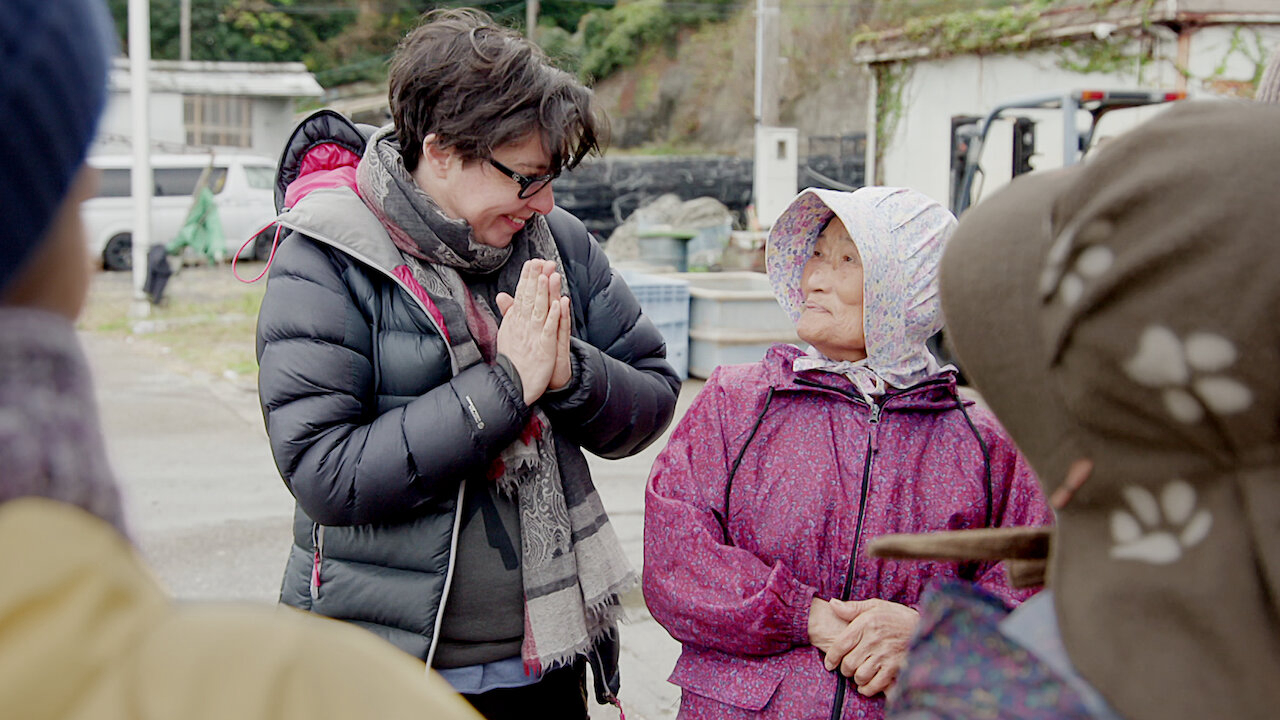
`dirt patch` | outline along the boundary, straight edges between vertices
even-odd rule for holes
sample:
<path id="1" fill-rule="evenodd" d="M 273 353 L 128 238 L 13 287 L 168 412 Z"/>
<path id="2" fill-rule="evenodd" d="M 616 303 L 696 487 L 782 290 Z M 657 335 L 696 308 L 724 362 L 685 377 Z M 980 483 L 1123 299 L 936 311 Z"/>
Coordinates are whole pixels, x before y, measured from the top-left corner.
<path id="1" fill-rule="evenodd" d="M 162 358 L 175 369 L 188 375 L 222 379 L 248 389 L 256 388 L 257 366 L 254 349 L 257 314 L 265 288 L 265 279 L 247 285 L 234 277 L 228 264 L 218 266 L 198 265 L 186 267 L 170 278 L 162 303 L 158 305 L 135 301 L 131 274 L 126 272 L 98 272 L 93 276 L 88 301 L 77 325 L 80 330 L 125 338 L 142 352 Z M 237 273 L 246 280 L 257 276 L 263 269 L 262 262 L 242 262 L 237 264 Z"/>

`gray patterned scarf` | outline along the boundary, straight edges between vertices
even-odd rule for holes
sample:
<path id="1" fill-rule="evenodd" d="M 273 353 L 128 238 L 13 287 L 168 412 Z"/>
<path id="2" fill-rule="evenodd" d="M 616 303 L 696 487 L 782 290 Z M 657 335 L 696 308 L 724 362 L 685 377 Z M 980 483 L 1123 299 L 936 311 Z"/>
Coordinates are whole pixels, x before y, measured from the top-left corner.
<path id="1" fill-rule="evenodd" d="M 14 308 L 0 308 L 0 469 L 0 503 L 25 496 L 39 496 L 72 504 L 103 518 L 125 532 L 119 490 L 106 458 L 88 366 L 71 323 L 61 316 L 42 311 Z"/>
<path id="2" fill-rule="evenodd" d="M 516 495 L 521 519 L 522 573 L 525 595 L 525 635 L 521 655 L 528 669 L 545 671 L 589 650 L 593 641 L 611 631 L 620 612 L 618 595 L 637 582 L 587 473 L 561 473 L 550 421 L 536 405 L 528 425 L 517 439 L 500 453 L 490 467 L 490 477 L 504 493 Z M 496 354 L 497 319 L 486 299 L 459 274 L 497 275 L 496 287 L 513 295 L 524 263 L 531 258 L 554 260 L 564 277 L 562 261 L 545 219 L 535 214 L 515 241 L 502 250 L 475 242 L 467 222 L 446 217 L 432 199 L 421 191 L 405 168 L 390 125 L 379 131 L 371 140 L 357 171 L 357 184 L 364 202 L 385 226 L 413 273 L 443 315 L 446 334 L 455 358 L 454 373 L 479 362 L 492 362 Z"/>

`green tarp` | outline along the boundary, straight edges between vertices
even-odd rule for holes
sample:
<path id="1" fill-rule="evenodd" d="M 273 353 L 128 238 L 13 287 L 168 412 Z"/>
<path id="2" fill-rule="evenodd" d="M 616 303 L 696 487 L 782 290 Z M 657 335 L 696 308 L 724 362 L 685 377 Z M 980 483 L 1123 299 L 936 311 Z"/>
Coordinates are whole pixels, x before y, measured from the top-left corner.
<path id="1" fill-rule="evenodd" d="M 213 264 L 221 263 L 225 254 L 225 238 L 213 192 L 207 186 L 201 188 L 196 194 L 192 207 L 182 227 L 175 238 L 165 247 L 169 255 L 179 255 L 185 247 L 190 247 Z"/>

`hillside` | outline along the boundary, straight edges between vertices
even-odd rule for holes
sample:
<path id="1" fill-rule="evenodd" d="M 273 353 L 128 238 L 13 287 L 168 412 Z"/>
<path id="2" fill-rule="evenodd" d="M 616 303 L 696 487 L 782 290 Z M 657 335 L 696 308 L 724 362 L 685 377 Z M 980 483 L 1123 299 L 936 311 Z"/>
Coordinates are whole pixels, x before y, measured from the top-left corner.
<path id="1" fill-rule="evenodd" d="M 751 153 L 754 123 L 755 19 L 750 2 L 726 22 L 684 31 L 671 46 L 646 49 L 637 65 L 617 72 L 594 87 L 610 118 L 613 130 L 612 151 L 634 151 L 658 153 Z M 779 69 L 779 124 L 800 129 L 800 153 L 806 155 L 810 136 L 841 136 L 865 131 L 867 86 L 857 68 L 836 59 L 849 56 L 850 39 L 858 30 L 853 3 L 794 3 L 783 0 Z"/>

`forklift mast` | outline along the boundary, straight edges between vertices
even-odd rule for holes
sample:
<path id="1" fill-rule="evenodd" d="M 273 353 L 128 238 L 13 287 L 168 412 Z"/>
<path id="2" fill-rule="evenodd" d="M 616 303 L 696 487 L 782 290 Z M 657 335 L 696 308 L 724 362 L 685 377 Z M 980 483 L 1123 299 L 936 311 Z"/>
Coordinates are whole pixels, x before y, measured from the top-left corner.
<path id="1" fill-rule="evenodd" d="M 1186 93 L 1161 90 L 1074 90 L 1069 92 L 1035 96 L 1003 103 L 994 108 L 984 117 L 962 115 L 951 118 L 951 210 L 959 217 L 972 203 L 975 177 L 982 172 L 981 157 L 993 124 L 999 120 L 1013 116 L 1012 178 L 1033 171 L 1031 160 L 1035 153 L 1037 137 L 1036 122 L 1029 117 L 1015 115 L 1018 110 L 1058 111 L 1062 119 L 1062 150 L 1063 166 L 1073 165 L 1081 160 L 1093 144 L 1094 133 L 1101 118 L 1108 113 L 1121 109 L 1153 105 L 1184 99 Z M 1078 130 L 1077 117 L 1080 112 L 1088 112 L 1089 122 L 1085 130 Z"/>
<path id="2" fill-rule="evenodd" d="M 973 203 L 974 178 L 982 173 L 982 154 L 994 122 L 1012 117 L 1012 178 L 1035 170 L 1031 160 L 1036 154 L 1036 121 L 1016 111 L 1058 111 L 1062 120 L 1062 157 L 1064 166 L 1077 164 L 1091 148 L 1099 120 L 1108 113 L 1120 109 L 1153 105 L 1184 99 L 1185 93 L 1159 90 L 1112 91 L 1076 90 L 1063 93 L 1030 97 L 1001 104 L 984 116 L 960 115 L 951 117 L 950 195 L 951 210 L 958 217 Z M 928 348 L 943 363 L 958 364 L 945 340 L 945 329 L 928 339 Z M 1081 132 L 1076 119 L 1081 111 L 1089 113 L 1089 126 Z M 963 384 L 967 381 L 960 367 L 957 379 Z"/>

